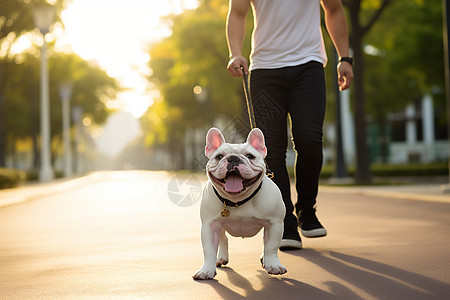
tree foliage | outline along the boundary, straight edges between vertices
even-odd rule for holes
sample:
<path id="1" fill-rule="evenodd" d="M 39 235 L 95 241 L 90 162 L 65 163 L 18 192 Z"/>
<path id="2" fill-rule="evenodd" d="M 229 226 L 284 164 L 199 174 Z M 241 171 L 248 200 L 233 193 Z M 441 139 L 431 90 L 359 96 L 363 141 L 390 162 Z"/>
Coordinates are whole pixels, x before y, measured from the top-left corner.
<path id="1" fill-rule="evenodd" d="M 443 77 L 441 7 L 440 0 L 423 1 L 419 0 L 342 0 L 348 8 L 351 27 L 351 45 L 354 51 L 355 61 L 355 78 L 353 92 L 355 115 L 357 155 L 357 164 L 356 181 L 361 182 L 370 181 L 369 160 L 365 130 L 366 120 L 366 110 L 375 116 L 378 121 L 382 121 L 388 111 L 395 111 L 429 91 L 434 87 L 441 86 Z M 376 46 L 371 50 L 382 50 L 374 56 L 366 55 L 367 47 Z"/>
<path id="2" fill-rule="evenodd" d="M 441 0 L 430 0 L 426 2 L 404 1 L 397 1 L 388 9 L 365 39 L 366 45 L 373 46 L 371 55 L 366 54 L 367 79 L 364 87 L 368 97 L 368 111 L 372 114 L 378 114 L 387 111 L 394 111 L 404 108 L 405 105 L 427 93 L 434 93 L 437 106 L 442 105 L 442 99 L 444 87 L 444 73 Z M 386 109 L 379 110 L 380 104 Z"/>
<path id="3" fill-rule="evenodd" d="M 75 54 L 54 53 L 49 62 L 50 107 L 51 121 L 51 137 L 60 136 L 62 127 L 62 111 L 61 98 L 59 90 L 61 84 L 68 82 L 73 83 L 71 102 L 72 107 L 78 106 L 82 108 L 84 116 L 89 118 L 95 123 L 100 124 L 104 122 L 109 112 L 105 104 L 106 100 L 113 99 L 118 88 L 117 82 L 111 78 L 99 67 L 83 60 Z M 4 84 L 3 93 L 5 117 L 2 121 L 6 129 L 6 139 L 10 144 L 16 139 L 32 136 L 39 127 L 39 58 L 28 54 L 18 63 L 14 60 L 3 61 L 4 70 L 10 74 Z"/>
<path id="4" fill-rule="evenodd" d="M 39 126 L 39 85 L 40 75 L 39 52 L 36 45 L 21 54 L 11 54 L 9 50 L 14 42 L 21 34 L 35 30 L 31 10 L 33 6 L 46 2 L 42 0 L 12 0 L 10 1 L 0 1 L 0 47 L 3 51 L 0 57 L 0 166 L 5 164 L 6 148 L 10 153 L 14 151 L 14 143 L 18 139 L 34 136 L 35 141 Z M 114 99 L 118 87 L 118 83 L 97 66 L 83 60 L 75 54 L 59 53 L 54 52 L 52 45 L 49 45 L 48 58 L 50 95 L 51 131 L 53 137 L 60 135 L 62 123 L 61 108 L 61 100 L 59 90 L 60 84 L 69 81 L 73 83 L 71 105 L 81 107 L 85 116 L 89 117 L 94 123 L 100 124 L 104 122 L 108 114 L 105 102 L 110 99 Z M 58 11 L 63 7 L 64 1 L 57 1 L 55 5 Z M 54 22 L 59 22 L 58 16 Z"/>
<path id="5" fill-rule="evenodd" d="M 0 1 L 0 40 L 4 38 L 9 35 L 15 35 L 15 38 L 19 36 L 24 32 L 33 30 L 35 27 L 32 14 L 32 10 L 33 6 L 48 4 L 45 0 L 8 0 L 6 1 Z M 57 1 L 54 5 L 58 11 L 61 9 L 64 3 L 63 1 Z M 55 22 L 59 21 L 58 17 L 56 17 Z"/>
<path id="6" fill-rule="evenodd" d="M 371 182 L 370 164 L 370 160 L 367 142 L 366 123 L 366 94 L 364 90 L 365 77 L 365 65 L 363 48 L 364 38 L 379 18 L 384 10 L 391 4 L 393 0 L 344 0 L 343 3 L 347 6 L 351 30 L 350 40 L 353 53 L 355 59 L 354 70 L 353 93 L 356 148 L 356 174 L 355 178 L 356 182 L 361 183 Z"/>
<path id="7" fill-rule="evenodd" d="M 106 106 L 106 102 L 115 98 L 116 93 L 119 89 L 118 84 L 114 79 L 108 76 L 104 70 L 92 63 L 85 61 L 75 54 L 55 53 L 49 62 L 51 107 L 54 111 L 52 113 L 52 121 L 54 125 L 52 127 L 54 134 L 59 134 L 61 131 L 62 118 L 61 113 L 61 99 L 59 91 L 60 85 L 68 81 L 73 84 L 71 100 L 71 107 L 77 106 L 81 108 L 85 117 L 89 118 L 95 123 L 100 124 L 104 123 L 109 113 Z"/>
<path id="8" fill-rule="evenodd" d="M 149 109 L 143 121 L 144 130 L 149 134 L 148 142 L 166 142 L 170 139 L 181 139 L 186 128 L 201 127 L 206 124 L 210 126 L 216 116 L 224 116 L 232 118 L 241 113 L 242 109 L 243 94 L 241 81 L 230 76 L 225 68 L 228 62 L 228 53 L 225 36 L 225 19 L 228 7 L 226 2 L 214 0 L 215 1 L 203 1 L 201 6 L 195 10 L 187 11 L 182 14 L 169 16 L 168 20 L 172 23 L 172 35 L 153 47 L 150 52 L 151 57 L 150 66 L 153 71 L 150 80 L 155 83 L 161 94 L 161 100 L 165 103 L 158 103 Z M 193 92 L 194 86 L 201 86 L 205 99 L 200 99 Z"/>

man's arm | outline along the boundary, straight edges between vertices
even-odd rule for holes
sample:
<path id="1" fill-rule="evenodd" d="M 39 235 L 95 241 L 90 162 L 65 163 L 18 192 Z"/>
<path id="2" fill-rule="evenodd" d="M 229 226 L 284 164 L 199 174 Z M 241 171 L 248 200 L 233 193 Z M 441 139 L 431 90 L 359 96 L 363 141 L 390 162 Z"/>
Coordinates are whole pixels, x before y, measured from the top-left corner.
<path id="1" fill-rule="evenodd" d="M 348 31 L 344 11 L 342 5 L 341 0 L 320 0 L 325 13 L 325 22 L 326 26 L 337 52 L 340 57 L 349 57 L 349 48 Z M 339 89 L 342 91 L 350 87 L 350 85 L 353 79 L 353 72 L 352 65 L 346 61 L 338 64 L 337 68 Z"/>
<path id="2" fill-rule="evenodd" d="M 229 4 L 229 8 L 226 25 L 226 35 L 230 58 L 227 68 L 229 73 L 234 77 L 238 77 L 243 75 L 240 68 L 243 67 L 245 73 L 248 73 L 248 63 L 245 57 L 242 56 L 242 51 L 245 35 L 245 28 L 246 16 L 250 6 L 250 0 L 230 0 Z"/>

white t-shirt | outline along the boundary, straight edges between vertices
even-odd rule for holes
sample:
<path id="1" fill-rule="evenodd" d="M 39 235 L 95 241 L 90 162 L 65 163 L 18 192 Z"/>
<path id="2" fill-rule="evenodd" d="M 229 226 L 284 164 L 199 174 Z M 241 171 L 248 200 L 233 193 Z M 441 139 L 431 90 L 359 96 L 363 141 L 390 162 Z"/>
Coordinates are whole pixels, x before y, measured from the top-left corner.
<path id="1" fill-rule="evenodd" d="M 298 65 L 306 63 L 310 61 L 317 61 L 326 64 L 327 58 L 322 35 L 320 15 L 320 0 L 251 0 L 254 17 L 254 27 L 252 37 L 252 51 L 250 55 L 250 70 L 261 69 L 272 69 Z"/>

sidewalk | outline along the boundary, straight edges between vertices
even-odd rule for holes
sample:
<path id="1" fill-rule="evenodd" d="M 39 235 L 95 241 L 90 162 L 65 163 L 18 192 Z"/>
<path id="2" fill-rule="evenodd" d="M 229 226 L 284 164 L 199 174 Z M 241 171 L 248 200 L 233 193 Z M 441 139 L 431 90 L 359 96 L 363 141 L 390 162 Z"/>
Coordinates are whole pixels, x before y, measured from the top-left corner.
<path id="1" fill-rule="evenodd" d="M 16 188 L 4 189 L 0 189 L 0 208 L 10 205 L 20 203 L 38 198 L 47 196 L 67 191 L 98 180 L 101 176 L 101 172 L 96 172 L 84 176 L 60 179 L 57 179 L 50 182 L 42 183 L 39 182 L 22 185 Z"/>
<path id="2" fill-rule="evenodd" d="M 418 183 L 414 184 L 390 185 L 358 186 L 344 186 L 320 185 L 320 192 L 341 193 L 347 193 L 408 200 L 446 203 L 450 203 L 450 193 L 443 193 L 441 188 L 443 184 L 437 183 Z M 105 172 L 96 172 L 76 178 L 59 179 L 46 183 L 36 183 L 23 185 L 16 188 L 0 190 L 0 208 L 3 207 L 31 200 L 41 197 L 49 196 L 57 193 L 61 193 L 78 187 L 90 183 L 100 180 L 104 176 Z"/>

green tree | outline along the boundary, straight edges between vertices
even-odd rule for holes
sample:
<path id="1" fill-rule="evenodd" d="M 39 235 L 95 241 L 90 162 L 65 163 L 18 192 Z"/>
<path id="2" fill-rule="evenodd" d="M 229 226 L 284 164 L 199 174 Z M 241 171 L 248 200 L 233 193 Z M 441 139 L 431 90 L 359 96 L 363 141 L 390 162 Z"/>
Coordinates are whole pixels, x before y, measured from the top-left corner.
<path id="1" fill-rule="evenodd" d="M 215 1 L 203 1 L 201 6 L 195 10 L 187 11 L 182 14 L 171 16 L 167 19 L 172 23 L 172 35 L 152 47 L 150 53 L 151 57 L 150 66 L 153 71 L 150 80 L 155 83 L 161 94 L 161 98 L 151 107 L 143 118 L 142 125 L 147 133 L 146 142 L 151 143 L 166 143 L 173 155 L 183 157 L 183 153 L 177 150 L 181 147 L 176 147 L 184 137 L 186 128 L 195 128 L 212 125 L 214 118 L 220 115 L 234 118 L 242 113 L 243 94 L 241 81 L 230 76 L 227 71 L 228 55 L 225 36 L 225 18 L 228 6 L 226 2 L 214 0 Z M 200 102 L 192 90 L 199 85 L 207 96 L 204 102 Z"/>
<path id="2" fill-rule="evenodd" d="M 370 160 L 367 142 L 366 127 L 366 112 L 364 84 L 365 81 L 364 74 L 365 67 L 363 47 L 364 43 L 364 38 L 378 20 L 384 11 L 395 0 L 342 0 L 343 4 L 348 8 L 351 33 L 350 38 L 351 46 L 355 60 L 354 69 L 353 98 L 354 96 L 354 109 L 356 148 L 356 170 L 355 179 L 357 183 L 364 183 L 371 182 L 370 164 Z"/>
<path id="3" fill-rule="evenodd" d="M 383 148 L 387 148 L 388 137 L 386 116 L 388 112 L 396 112 L 403 109 L 406 105 L 422 98 L 425 93 L 433 94 L 434 103 L 438 111 L 445 112 L 445 100 L 443 96 L 444 86 L 444 71 L 442 31 L 441 0 L 431 0 L 429 1 L 397 1 L 390 6 L 373 27 L 365 40 L 371 55 L 365 55 L 367 73 L 364 87 L 367 97 L 367 110 L 381 130 L 382 137 L 380 140 Z M 445 122 L 445 114 L 441 114 L 441 122 Z M 386 149 L 382 154 L 387 155 Z"/>
<path id="4" fill-rule="evenodd" d="M 33 30 L 35 26 L 32 14 L 32 9 L 34 6 L 47 4 L 45 0 L 9 0 L 7 1 L 0 1 L 0 46 L 5 53 L 0 53 L 0 167 L 5 165 L 6 132 L 9 129 L 4 121 L 9 113 L 6 108 L 5 97 L 5 90 L 7 82 L 10 77 L 11 62 L 13 61 L 9 56 L 9 51 L 12 44 L 22 33 Z M 57 12 L 63 7 L 63 1 L 57 1 L 55 5 Z M 58 15 L 57 17 L 56 15 L 55 22 L 59 21 Z"/>
<path id="5" fill-rule="evenodd" d="M 116 81 L 108 76 L 102 69 L 83 60 L 75 54 L 55 53 L 49 58 L 51 131 L 52 138 L 61 137 L 62 111 L 59 89 L 60 84 L 68 81 L 73 83 L 73 87 L 71 99 L 71 107 L 78 106 L 82 108 L 85 117 L 89 117 L 94 123 L 100 124 L 104 122 L 109 112 L 105 105 L 105 100 L 114 99 L 116 91 L 119 89 Z M 5 116 L 2 121 L 7 129 L 5 134 L 7 148 L 10 155 L 14 152 L 14 144 L 16 140 L 31 136 L 33 138 L 35 162 L 36 167 L 37 136 L 39 125 L 39 59 L 31 54 L 21 54 L 21 59 L 4 60 L 4 66 L 10 76 L 5 80 L 3 88 Z"/>
<path id="6" fill-rule="evenodd" d="M 35 25 L 32 16 L 32 10 L 34 6 L 44 4 L 46 0 L 13 0 L 9 1 L 0 1 L 0 44 L 3 51 L 0 57 L 0 166 L 5 165 L 6 148 L 11 155 L 14 151 L 15 141 L 29 136 L 33 137 L 35 164 L 37 155 L 37 139 L 39 124 L 39 52 L 36 46 L 23 53 L 16 55 L 12 55 L 9 50 L 16 39 L 23 33 L 35 30 Z M 75 54 L 55 53 L 49 44 L 48 59 L 49 69 L 51 128 L 52 138 L 59 137 L 61 133 L 61 101 L 59 93 L 59 87 L 61 83 L 69 81 L 73 83 L 71 106 L 78 106 L 82 108 L 85 117 L 89 117 L 94 123 L 100 124 L 104 122 L 109 112 L 106 107 L 105 102 L 114 98 L 119 87 L 117 82 L 111 78 L 99 67 L 83 60 Z M 66 2 L 61 0 L 55 3 L 57 14 L 54 22 L 60 22 L 58 15 Z"/>
<path id="7" fill-rule="evenodd" d="M 59 88 L 62 83 L 69 82 L 73 84 L 71 100 L 71 107 L 78 106 L 82 108 L 84 116 L 90 118 L 94 123 L 99 124 L 104 123 L 109 113 L 106 105 L 106 101 L 115 99 L 116 93 L 119 89 L 118 84 L 115 79 L 109 77 L 105 71 L 99 67 L 82 59 L 77 54 L 54 53 L 49 62 L 50 84 L 50 95 L 52 111 L 52 134 L 57 135 L 61 134 L 61 126 L 62 122 L 61 109 L 61 100 L 59 92 Z"/>

